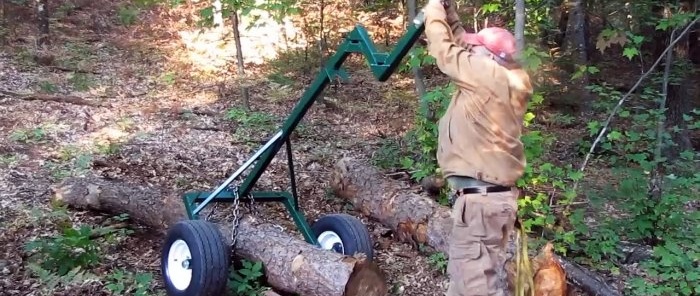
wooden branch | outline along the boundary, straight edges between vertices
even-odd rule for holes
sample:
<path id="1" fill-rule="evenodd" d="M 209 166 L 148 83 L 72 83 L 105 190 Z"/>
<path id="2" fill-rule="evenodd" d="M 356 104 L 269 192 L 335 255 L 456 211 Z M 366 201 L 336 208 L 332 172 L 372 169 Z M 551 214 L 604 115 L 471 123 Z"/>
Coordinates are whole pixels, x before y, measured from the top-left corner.
<path id="1" fill-rule="evenodd" d="M 103 104 L 96 102 L 89 101 L 80 97 L 71 95 L 53 95 L 33 93 L 31 94 L 22 94 L 14 92 L 4 90 L 0 90 L 0 94 L 10 97 L 14 97 L 20 99 L 30 101 L 42 101 L 64 103 L 87 106 L 96 107 L 105 107 Z"/>
<path id="2" fill-rule="evenodd" d="M 388 289 L 383 276 L 374 263 L 366 261 L 363 256 L 351 257 L 320 249 L 284 232 L 272 224 L 262 224 L 251 217 L 245 216 L 240 221 L 234 254 L 252 261 L 259 261 L 263 263 L 267 282 L 273 287 L 280 291 L 312 296 L 348 296 L 352 295 L 383 296 Z M 124 181 L 106 180 L 95 175 L 90 174 L 84 177 L 69 178 L 52 188 L 52 199 L 66 204 L 74 208 L 83 209 L 112 214 L 128 213 L 133 221 L 164 234 L 170 225 L 186 218 L 184 205 L 178 195 L 163 188 Z M 228 222 L 217 225 L 230 246 L 232 233 L 231 224 Z"/>
<path id="3" fill-rule="evenodd" d="M 97 75 L 102 74 L 101 72 L 88 70 L 80 69 L 76 68 L 72 68 L 60 66 L 49 66 L 50 68 L 66 72 L 73 72 L 87 74 L 93 74 Z"/>
<path id="4" fill-rule="evenodd" d="M 428 245 L 448 255 L 450 233 L 452 228 L 451 208 L 439 204 L 427 195 L 419 193 L 402 182 L 387 177 L 376 168 L 361 161 L 350 158 L 344 158 L 338 161 L 331 175 L 330 186 L 334 194 L 350 202 L 361 212 L 395 231 L 399 241 L 406 242 L 416 246 L 420 244 Z M 576 286 L 593 295 L 606 295 L 615 296 L 619 295 L 603 281 L 598 279 L 581 267 L 570 262 L 564 258 L 557 257 L 567 274 L 567 278 Z M 511 282 L 510 277 L 506 279 L 506 275 L 512 267 L 511 260 L 515 258 L 509 255 L 517 247 L 511 238 L 506 249 L 508 254 L 502 254 L 506 271 L 497 271 L 501 281 Z"/>
<path id="5" fill-rule="evenodd" d="M 621 296 L 622 294 L 612 288 L 596 275 L 577 264 L 567 260 L 554 254 L 554 257 L 564 269 L 567 275 L 567 279 L 590 295 L 600 295 Z"/>
<path id="6" fill-rule="evenodd" d="M 598 135 L 591 146 L 588 153 L 587 153 L 583 162 L 580 167 L 579 171 L 583 172 L 598 143 L 599 143 L 606 131 L 612 119 L 624 102 L 641 84 L 648 75 L 651 74 L 665 56 L 675 45 L 693 26 L 700 18 L 698 17 L 688 24 L 686 28 L 681 32 L 677 38 L 673 39 L 671 43 L 666 48 L 652 66 L 641 76 L 630 90 L 620 99 L 615 107 L 604 123 Z M 575 181 L 573 188 L 575 192 L 579 181 Z"/>

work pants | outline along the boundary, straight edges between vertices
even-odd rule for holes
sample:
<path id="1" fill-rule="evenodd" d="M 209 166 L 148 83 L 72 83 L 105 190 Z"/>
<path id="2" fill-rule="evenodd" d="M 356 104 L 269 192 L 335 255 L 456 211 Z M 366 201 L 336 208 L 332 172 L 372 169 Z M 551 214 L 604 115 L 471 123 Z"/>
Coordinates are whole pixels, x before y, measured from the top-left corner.
<path id="1" fill-rule="evenodd" d="M 497 269 L 502 267 L 503 263 L 499 258 L 505 247 L 507 239 L 513 228 L 516 217 L 518 192 L 516 188 L 506 192 L 464 194 L 458 197 L 453 204 L 452 213 L 453 225 L 449 243 L 449 258 L 447 270 L 450 278 L 450 283 L 446 296 L 489 296 L 493 295 L 504 296 L 498 287 Z M 474 182 L 472 178 L 450 177 L 446 179 L 454 191 L 466 187 L 473 187 L 464 183 Z"/>

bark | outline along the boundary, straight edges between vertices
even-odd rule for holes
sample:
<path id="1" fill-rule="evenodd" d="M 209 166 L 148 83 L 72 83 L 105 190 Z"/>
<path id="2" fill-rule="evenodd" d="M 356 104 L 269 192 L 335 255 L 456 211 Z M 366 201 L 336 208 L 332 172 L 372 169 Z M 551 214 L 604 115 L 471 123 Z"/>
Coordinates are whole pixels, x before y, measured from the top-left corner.
<path id="1" fill-rule="evenodd" d="M 681 153 L 692 149 L 689 130 L 686 122 L 682 116 L 692 110 L 691 101 L 694 95 L 690 88 L 694 85 L 692 71 L 676 69 L 672 74 L 677 82 L 669 82 L 667 92 L 667 99 L 666 104 L 667 108 L 665 112 L 666 118 L 666 128 L 671 134 L 672 140 L 674 145 L 665 149 L 664 154 L 668 159 L 673 161 L 677 160 Z M 675 45 L 673 59 L 690 64 L 691 60 L 689 55 L 691 47 L 690 34 L 685 34 L 679 42 Z M 680 1 L 682 10 L 691 11 L 695 6 L 694 1 Z M 661 44 L 669 44 L 670 38 Z M 672 132 L 677 128 L 679 132 Z"/>
<path id="2" fill-rule="evenodd" d="M 53 95 L 33 93 L 31 94 L 22 94 L 4 90 L 0 90 L 0 96 L 5 96 L 18 98 L 23 100 L 32 101 L 43 101 L 50 102 L 67 103 L 71 104 L 87 106 L 96 107 L 104 107 L 106 106 L 98 102 L 90 101 L 77 96 L 69 95 Z"/>
<path id="3" fill-rule="evenodd" d="M 37 41 L 37 44 L 39 48 L 50 45 L 49 38 L 49 15 L 47 1 L 45 0 L 36 0 L 37 18 L 39 37 Z"/>
<path id="4" fill-rule="evenodd" d="M 525 0 L 516 0 L 515 3 L 515 30 L 514 28 L 518 55 L 520 55 L 524 49 L 525 43 L 524 35 L 525 27 L 526 16 L 525 11 Z"/>
<path id="5" fill-rule="evenodd" d="M 5 0 L 0 0 L 0 45 L 4 45 L 3 46 L 7 44 L 7 37 L 6 37 L 9 32 L 7 30 L 7 14 L 8 16 Z"/>
<path id="6" fill-rule="evenodd" d="M 448 256 L 448 246 L 452 223 L 451 212 L 450 208 L 439 204 L 427 195 L 420 194 L 400 181 L 394 180 L 384 176 L 379 170 L 361 161 L 349 158 L 344 158 L 337 162 L 330 179 L 330 186 L 334 194 L 352 203 L 356 209 L 395 231 L 399 241 L 409 243 L 416 247 L 420 244 L 428 245 Z M 604 282 L 592 276 L 590 272 L 577 272 L 581 267 L 572 263 L 561 257 L 554 255 L 556 259 L 567 264 L 561 264 L 565 270 L 570 281 L 580 288 L 594 295 L 620 295 Z M 505 262 L 503 270 L 499 271 L 499 275 L 501 283 L 511 282 L 510 275 L 506 276 L 506 270 L 514 270 L 511 262 L 516 258 L 512 255 L 517 249 L 513 240 L 515 235 L 511 235 L 506 251 L 502 258 Z M 596 294 L 595 291 L 604 292 Z M 500 288 L 506 289 L 505 285 Z"/>
<path id="7" fill-rule="evenodd" d="M 328 251 L 318 249 L 311 245 L 284 232 L 271 224 L 258 224 L 254 218 L 246 216 L 240 221 L 234 254 L 253 261 L 261 261 L 264 266 L 267 282 L 277 290 L 302 295 L 385 295 L 387 288 L 382 274 L 373 264 L 360 257 L 351 257 Z M 141 185 L 126 181 L 108 180 L 92 175 L 84 177 L 69 178 L 52 188 L 54 201 L 62 202 L 74 208 L 112 214 L 128 213 L 133 221 L 164 234 L 170 225 L 186 218 L 182 201 L 176 193 L 152 186 Z M 231 224 L 219 224 L 219 228 L 230 245 L 231 231 Z"/>
<path id="8" fill-rule="evenodd" d="M 692 109 L 691 102 L 694 95 L 692 89 L 695 82 L 691 71 L 675 66 L 684 62 L 692 63 L 692 37 L 693 29 L 689 33 L 682 36 L 680 40 L 674 45 L 673 50 L 668 52 L 668 56 L 672 56 L 672 68 L 662 70 L 665 76 L 674 77 L 663 79 L 668 86 L 664 89 L 666 98 L 665 107 L 665 128 L 671 135 L 672 146 L 664 144 L 663 155 L 671 161 L 677 160 L 681 152 L 692 149 L 689 131 L 682 115 Z M 653 30 L 652 39 L 653 58 L 658 59 L 674 37 L 675 39 L 683 28 L 679 28 L 675 36 L 671 37 L 672 29 L 664 30 L 658 30 L 653 26 L 649 26 L 647 32 Z M 671 9 L 660 4 L 654 4 L 652 12 L 659 18 L 667 17 L 672 14 Z M 681 10 L 685 11 L 692 10 L 695 5 L 693 1 L 680 1 Z M 670 75 L 665 73 L 670 71 Z M 674 133 L 674 129 L 679 130 Z"/>
<path id="9" fill-rule="evenodd" d="M 414 77 L 415 90 L 421 104 L 421 109 L 425 112 L 423 115 L 427 120 L 431 120 L 433 116 L 432 112 L 430 112 L 429 101 L 425 97 L 426 91 L 426 87 L 423 78 L 423 74 L 420 67 L 413 67 L 412 70 Z M 407 0 L 408 19 L 409 23 L 416 17 L 416 0 Z"/>
<path id="10" fill-rule="evenodd" d="M 244 60 L 242 50 L 241 39 L 239 25 L 239 19 L 238 12 L 234 11 L 232 14 L 233 31 L 236 49 L 237 68 L 239 79 L 243 79 L 245 74 L 244 67 Z M 243 108 L 246 110 L 250 110 L 249 95 L 249 88 L 246 86 L 242 86 L 242 96 Z"/>
<path id="11" fill-rule="evenodd" d="M 215 0 L 212 2 L 213 20 L 213 24 L 215 28 L 216 31 L 223 31 L 224 27 L 223 16 L 222 4 L 221 0 Z"/>
<path id="12" fill-rule="evenodd" d="M 564 269 L 566 271 L 567 279 L 575 285 L 590 295 L 613 295 L 617 296 L 622 294 L 612 288 L 596 275 L 577 264 L 569 261 L 559 256 L 554 257 Z"/>
<path id="13" fill-rule="evenodd" d="M 586 13 L 584 0 L 569 0 L 567 3 L 569 14 L 564 43 L 564 50 L 571 55 L 574 66 L 588 66 L 589 59 L 588 56 L 588 41 L 587 37 L 588 29 L 588 25 L 586 21 Z M 586 89 L 589 83 L 589 77 L 586 71 L 576 85 L 576 92 L 579 93 L 580 101 L 580 107 L 584 113 L 590 111 L 591 103 L 591 94 Z"/>

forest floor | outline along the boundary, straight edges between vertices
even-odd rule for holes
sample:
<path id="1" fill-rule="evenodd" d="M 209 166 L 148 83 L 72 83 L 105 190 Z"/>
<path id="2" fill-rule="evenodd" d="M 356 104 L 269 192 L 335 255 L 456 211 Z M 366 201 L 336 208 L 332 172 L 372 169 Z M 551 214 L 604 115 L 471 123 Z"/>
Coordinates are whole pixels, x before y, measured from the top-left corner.
<path id="1" fill-rule="evenodd" d="M 242 112 L 240 93 L 236 81 L 221 79 L 234 76 L 235 64 L 230 52 L 223 53 L 228 60 L 218 59 L 216 47 L 208 51 L 183 46 L 186 34 L 177 35 L 176 28 L 187 27 L 186 21 L 156 24 L 155 18 L 178 20 L 177 12 L 142 11 L 139 22 L 131 26 L 120 24 L 117 12 L 118 2 L 98 1 L 76 10 L 57 11 L 52 22 L 52 51 L 43 53 L 34 51 L 34 25 L 18 22 L 14 36 L 0 51 L 0 114 L 0 244 L 0 295 L 39 295 L 50 286 L 34 275 L 26 257 L 25 245 L 32 240 L 57 234 L 59 223 L 106 225 L 109 219 L 95 213 L 56 209 L 49 202 L 51 187 L 63 178 L 93 171 L 110 178 L 122 178 L 169 188 L 176 192 L 213 188 L 241 165 L 281 123 L 316 74 L 313 70 L 305 75 L 294 71 L 309 65 L 301 53 L 264 65 L 248 64 L 251 114 Z M 294 140 L 296 170 L 303 209 L 310 222 L 329 212 L 348 212 L 360 217 L 347 203 L 328 194 L 328 174 L 335 161 L 345 155 L 370 160 L 388 136 L 401 136 L 411 127 L 418 102 L 410 75 L 398 75 L 386 83 L 377 83 L 366 68 L 350 70 L 351 81 L 325 93 L 332 105 L 316 104 L 303 120 Z M 395 241 L 384 226 L 362 217 L 374 238 L 377 262 L 388 277 L 393 295 L 442 295 L 448 280 L 442 271 L 445 262 Z M 119 271 L 152 273 L 151 289 L 163 293 L 159 269 L 162 237 L 144 229 L 134 228 L 133 234 L 100 244 L 101 261 L 90 272 L 101 276 Z M 258 185 L 265 188 L 286 187 L 288 183 L 284 152 L 273 161 Z M 83 287 L 59 288 L 47 294 L 60 295 L 103 295 L 109 283 L 120 283 L 118 279 L 104 277 Z M 294 233 L 294 225 L 281 206 L 267 204 L 260 214 Z M 581 138 L 572 128 L 559 131 L 562 141 Z M 24 94 L 41 94 L 62 97 L 62 101 L 44 101 Z M 438 76 L 429 85 L 444 83 Z M 230 50 L 232 42 L 229 35 L 225 47 Z M 570 151 L 570 146 L 559 146 L 560 151 Z M 65 99 L 68 94 L 83 100 Z M 250 48 L 245 54 L 260 52 Z"/>

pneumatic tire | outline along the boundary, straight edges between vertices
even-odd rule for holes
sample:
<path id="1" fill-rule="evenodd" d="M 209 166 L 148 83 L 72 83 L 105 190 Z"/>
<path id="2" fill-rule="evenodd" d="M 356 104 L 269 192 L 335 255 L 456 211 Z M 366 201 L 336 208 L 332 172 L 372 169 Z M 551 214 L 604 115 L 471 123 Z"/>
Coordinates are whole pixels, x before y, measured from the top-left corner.
<path id="1" fill-rule="evenodd" d="M 164 281 L 167 295 L 176 296 L 211 296 L 224 294 L 228 278 L 228 271 L 230 263 L 230 247 L 226 245 L 224 238 L 218 228 L 212 223 L 201 220 L 185 220 L 179 222 L 171 227 L 168 232 L 161 253 L 161 271 Z"/>
<path id="2" fill-rule="evenodd" d="M 364 253 L 369 261 L 373 261 L 373 243 L 370 235 L 365 225 L 356 217 L 346 214 L 331 214 L 322 217 L 314 223 L 311 227 L 321 248 L 324 249 L 351 256 L 357 253 Z"/>

